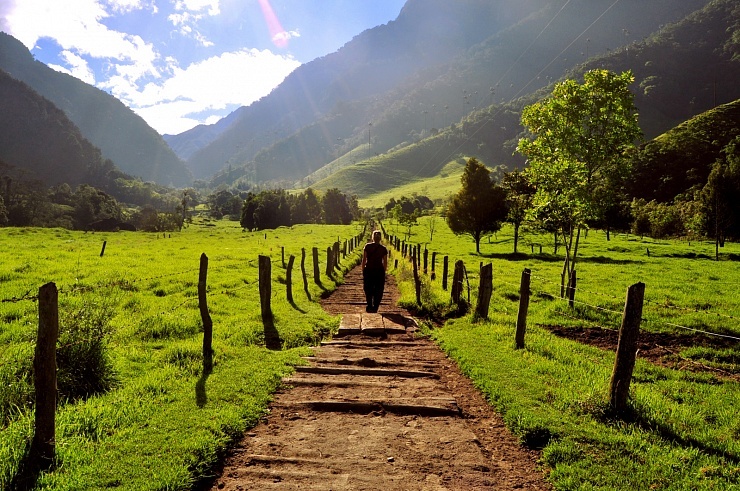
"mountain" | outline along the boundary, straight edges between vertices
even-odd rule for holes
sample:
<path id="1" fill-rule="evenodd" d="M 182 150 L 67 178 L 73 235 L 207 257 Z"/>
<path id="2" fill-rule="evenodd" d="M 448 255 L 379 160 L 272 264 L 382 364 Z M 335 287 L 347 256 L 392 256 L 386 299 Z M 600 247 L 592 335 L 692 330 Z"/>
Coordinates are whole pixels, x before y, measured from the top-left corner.
<path id="1" fill-rule="evenodd" d="M 579 0 L 558 0 L 532 2 L 472 0 L 457 2 L 410 0 L 395 21 L 361 33 L 337 52 L 297 68 L 275 91 L 251 106 L 240 109 L 238 119 L 225 132 L 190 158 L 188 164 L 197 177 L 206 177 L 218 169 L 246 184 L 267 183 L 286 186 L 311 184 L 305 177 L 348 153 L 374 155 L 413 144 L 452 124 L 471 119 L 484 108 L 529 96 L 578 67 L 605 57 L 636 41 L 644 40 L 670 23 L 679 21 L 709 3 L 705 0 L 607 1 Z M 500 163 L 512 164 L 510 147 L 504 150 L 488 149 Z M 667 116 L 655 122 L 657 133 L 669 129 L 677 120 Z M 515 127 L 507 126 L 505 141 L 516 135 Z M 705 109 L 696 105 L 695 112 Z"/>
<path id="2" fill-rule="evenodd" d="M 25 84 L 0 69 L 0 160 L 3 174 L 42 181 L 48 186 L 66 183 L 73 187 L 84 183 L 101 187 L 112 178 L 123 176 L 110 161 L 103 158 L 100 151 L 86 139 L 66 114 Z"/>
<path id="3" fill-rule="evenodd" d="M 0 68 L 27 85 L 61 109 L 78 128 L 84 137 L 101 150 L 104 158 L 112 160 L 124 172 L 140 177 L 145 180 L 167 185 L 183 186 L 192 182 L 192 176 L 185 165 L 166 144 L 162 137 L 141 118 L 114 97 L 71 76 L 58 72 L 35 60 L 23 44 L 11 36 L 0 32 Z"/>

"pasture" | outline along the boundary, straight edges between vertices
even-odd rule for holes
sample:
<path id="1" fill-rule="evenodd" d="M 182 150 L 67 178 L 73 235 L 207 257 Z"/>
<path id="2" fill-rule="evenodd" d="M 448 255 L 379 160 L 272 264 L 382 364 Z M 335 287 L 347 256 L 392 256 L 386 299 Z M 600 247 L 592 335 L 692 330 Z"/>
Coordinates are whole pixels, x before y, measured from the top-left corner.
<path id="1" fill-rule="evenodd" d="M 513 254 L 513 238 L 508 228 L 481 242 L 481 255 L 475 254 L 474 242 L 469 237 L 452 235 L 441 218 L 437 218 L 432 241 L 426 216 L 414 227 L 410 242 L 437 252 L 436 280 L 422 274 L 422 307 L 441 319 L 450 314 L 449 291 L 441 290 L 441 257 L 449 255 L 451 281 L 452 265 L 459 258 L 465 262 L 471 289 L 471 301 L 474 306 L 480 263 L 493 262 L 494 291 L 488 320 L 475 320 L 471 314 L 449 320 L 442 326 L 428 325 L 427 331 L 458 364 L 503 415 L 508 427 L 529 447 L 541 450 L 543 463 L 556 489 L 630 490 L 635 489 L 730 489 L 740 486 L 740 420 L 735 409 L 740 405 L 740 262 L 740 245 L 728 243 L 714 262 L 714 243 L 643 239 L 632 235 L 613 235 L 609 242 L 602 231 L 590 231 L 579 247 L 578 282 L 573 309 L 560 296 L 561 254 L 553 255 L 552 237 L 528 234 L 520 241 L 519 254 Z M 608 404 L 609 381 L 614 364 L 614 347 L 593 340 L 616 339 L 628 286 L 638 282 L 646 283 L 640 350 L 656 356 L 638 358 L 632 382 L 629 414 L 618 417 L 610 412 Z M 531 268 L 531 296 L 524 349 L 515 350 L 514 339 L 522 269 Z M 398 271 L 404 304 L 416 304 L 410 264 L 400 259 Z M 403 228 L 384 223 L 387 232 L 403 237 Z"/>
<path id="2" fill-rule="evenodd" d="M 224 450 L 260 419 L 275 388 L 312 345 L 338 327 L 339 319 L 328 316 L 315 301 L 323 292 L 333 290 L 343 274 L 339 271 L 333 280 L 325 276 L 326 248 L 338 239 L 343 241 L 363 231 L 363 225 L 335 226 L 298 226 L 260 232 L 243 232 L 236 221 L 199 222 L 178 233 L 84 233 L 58 229 L 0 229 L 0 245 L 6 252 L 0 260 L 0 449 L 0 490 L 18 486 L 33 432 L 32 366 L 38 321 L 36 295 L 40 286 L 53 280 L 59 289 L 60 337 L 57 350 L 60 401 L 56 424 L 57 465 L 39 476 L 36 489 L 189 489 L 201 478 L 209 475 Z M 213 323 L 214 368 L 211 374 L 202 374 L 202 327 L 197 294 L 200 255 L 204 253 L 209 257 L 207 289 L 208 304 Z M 260 316 L 257 260 L 259 254 L 272 258 L 272 323 L 269 334 Z M 287 264 L 290 254 L 297 256 L 293 271 L 293 305 L 285 301 L 286 270 L 282 268 L 282 247 Z M 310 297 L 304 293 L 300 268 L 301 248 L 305 248 Z M 312 246 L 319 248 L 320 284 L 313 282 Z M 360 261 L 357 250 L 340 262 L 345 269 Z M 277 336 L 280 345 L 267 349 L 267 335 Z M 100 255 L 105 240 L 105 254 Z"/>

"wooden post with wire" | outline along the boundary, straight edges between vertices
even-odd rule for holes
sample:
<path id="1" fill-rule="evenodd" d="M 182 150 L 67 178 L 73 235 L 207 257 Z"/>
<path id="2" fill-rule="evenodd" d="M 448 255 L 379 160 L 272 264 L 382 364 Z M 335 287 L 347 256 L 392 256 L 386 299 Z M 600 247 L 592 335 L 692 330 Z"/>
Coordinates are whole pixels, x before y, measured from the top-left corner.
<path id="1" fill-rule="evenodd" d="M 58 291 L 55 283 L 51 282 L 44 285 L 39 289 L 38 300 L 38 306 L 39 320 L 37 338 L 33 363 L 35 395 L 36 399 L 35 409 L 34 434 L 30 451 L 31 462 L 38 468 L 47 468 L 52 464 L 55 457 L 55 413 L 57 400 L 56 351 L 59 329 L 58 304 Z"/>
<path id="2" fill-rule="evenodd" d="M 642 317 L 645 283 L 639 282 L 628 288 L 620 331 L 615 361 L 609 389 L 610 395 L 610 406 L 616 413 L 624 413 L 627 408 L 627 403 L 630 385 L 635 363 L 639 333 L 639 329 Z"/>
<path id="3" fill-rule="evenodd" d="M 105 252 L 107 241 L 103 241 L 102 248 L 100 253 L 100 257 L 104 257 L 103 256 Z"/>
<path id="4" fill-rule="evenodd" d="M 418 256 L 412 256 L 413 270 L 413 274 L 415 289 L 416 301 L 417 305 L 421 306 L 421 282 L 419 276 L 419 261 L 420 263 Z"/>
<path id="5" fill-rule="evenodd" d="M 328 278 L 333 278 L 334 263 L 333 254 L 333 250 L 331 246 L 328 246 L 326 253 L 326 268 L 325 273 Z"/>
<path id="6" fill-rule="evenodd" d="M 306 252 L 304 247 L 301 250 L 301 264 L 300 264 L 302 276 L 303 284 L 304 291 L 309 299 L 310 300 L 311 298 L 309 293 L 307 276 L 305 266 Z"/>
<path id="7" fill-rule="evenodd" d="M 442 286 L 443 290 L 447 290 L 448 279 L 449 260 L 448 256 L 444 256 L 443 261 L 443 269 Z"/>
<path id="8" fill-rule="evenodd" d="M 292 292 L 292 272 L 295 256 L 291 254 L 289 257 L 286 273 L 286 297 L 289 303 L 294 303 Z"/>
<path id="9" fill-rule="evenodd" d="M 519 308 L 517 317 L 515 341 L 515 345 L 517 349 L 523 349 L 525 345 L 524 343 L 530 295 L 531 270 L 526 268 L 522 272 L 520 287 L 520 297 Z"/>
<path id="10" fill-rule="evenodd" d="M 200 263 L 198 287 L 198 301 L 199 309 L 203 326 L 203 343 L 202 347 L 203 359 L 203 369 L 204 373 L 210 373 L 212 369 L 213 356 L 212 345 L 212 331 L 213 325 L 211 317 L 208 310 L 206 293 L 207 287 L 208 258 L 204 252 L 200 257 Z"/>
<path id="11" fill-rule="evenodd" d="M 487 319 L 488 315 L 490 303 L 493 290 L 493 273 L 492 264 L 490 263 L 482 267 L 480 271 L 480 277 L 478 298 L 476 308 L 476 313 L 479 318 Z"/>

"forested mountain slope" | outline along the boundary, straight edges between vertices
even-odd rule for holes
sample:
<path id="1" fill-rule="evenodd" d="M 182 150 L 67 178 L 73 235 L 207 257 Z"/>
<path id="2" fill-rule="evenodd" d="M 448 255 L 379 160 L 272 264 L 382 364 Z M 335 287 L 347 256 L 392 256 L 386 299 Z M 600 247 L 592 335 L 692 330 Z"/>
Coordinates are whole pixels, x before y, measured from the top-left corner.
<path id="1" fill-rule="evenodd" d="M 113 160 L 120 169 L 127 173 L 165 185 L 185 186 L 191 182 L 192 178 L 184 163 L 174 153 L 159 134 L 142 119 L 116 98 L 71 76 L 58 72 L 35 60 L 23 44 L 7 34 L 0 32 L 0 68 L 15 78 L 22 81 L 61 109 L 91 143 L 100 148 L 104 157 Z"/>

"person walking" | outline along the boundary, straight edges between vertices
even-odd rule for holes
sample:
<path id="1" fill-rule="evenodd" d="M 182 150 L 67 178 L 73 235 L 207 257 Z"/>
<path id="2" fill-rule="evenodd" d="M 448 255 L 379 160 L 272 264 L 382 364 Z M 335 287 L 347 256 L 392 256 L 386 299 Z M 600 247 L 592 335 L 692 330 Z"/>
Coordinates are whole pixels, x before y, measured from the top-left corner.
<path id="1" fill-rule="evenodd" d="M 367 303 L 366 312 L 377 312 L 381 302 L 384 290 L 385 278 L 385 272 L 387 268 L 388 249 L 381 243 L 382 234 L 380 230 L 374 230 L 372 234 L 372 242 L 367 243 L 363 250 L 363 256 L 361 265 L 363 276 L 363 287 Z"/>

